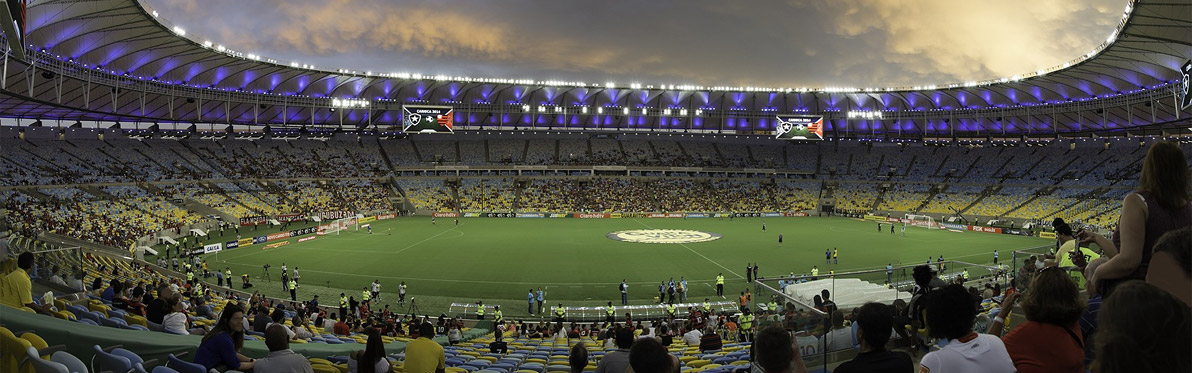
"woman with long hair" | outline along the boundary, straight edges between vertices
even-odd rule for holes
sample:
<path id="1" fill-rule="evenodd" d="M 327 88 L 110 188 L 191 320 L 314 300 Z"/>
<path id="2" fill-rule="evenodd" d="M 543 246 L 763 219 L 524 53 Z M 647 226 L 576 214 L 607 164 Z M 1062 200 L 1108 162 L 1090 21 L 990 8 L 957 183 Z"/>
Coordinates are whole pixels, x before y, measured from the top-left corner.
<path id="1" fill-rule="evenodd" d="M 238 304 L 228 303 L 223 310 L 219 319 L 212 330 L 205 334 L 196 352 L 193 362 L 202 365 L 207 369 L 248 371 L 256 361 L 239 353 L 243 346 L 244 340 L 244 311 Z"/>
<path id="2" fill-rule="evenodd" d="M 1084 372 L 1084 338 L 1077 322 L 1081 316 L 1086 306 L 1076 285 L 1065 271 L 1057 267 L 1045 266 L 1036 276 L 1025 296 L 1022 307 L 1027 320 L 1002 338 L 1006 348 L 1018 372 L 1068 372 L 1077 373 Z M 1004 328 L 1005 320 L 1017 297 L 1015 293 L 1005 299 L 1000 311 L 988 328 L 989 334 L 1000 335 Z"/>
<path id="3" fill-rule="evenodd" d="M 379 331 L 375 328 L 370 328 L 366 330 L 367 340 L 366 349 L 353 352 L 349 361 L 349 372 L 354 373 L 380 373 L 390 371 L 390 364 L 386 357 L 382 338 Z"/>
<path id="4" fill-rule="evenodd" d="M 1093 282 L 1099 289 L 1107 297 L 1116 285 L 1132 279 L 1145 280 L 1155 243 L 1166 232 L 1192 225 L 1192 206 L 1189 202 L 1189 167 L 1183 151 L 1174 142 L 1160 141 L 1153 144 L 1144 159 L 1138 189 L 1125 197 L 1118 225 L 1112 239 L 1087 231 L 1079 235 L 1082 243 L 1096 243 L 1110 257 L 1109 261 L 1099 267 L 1093 276 Z"/>

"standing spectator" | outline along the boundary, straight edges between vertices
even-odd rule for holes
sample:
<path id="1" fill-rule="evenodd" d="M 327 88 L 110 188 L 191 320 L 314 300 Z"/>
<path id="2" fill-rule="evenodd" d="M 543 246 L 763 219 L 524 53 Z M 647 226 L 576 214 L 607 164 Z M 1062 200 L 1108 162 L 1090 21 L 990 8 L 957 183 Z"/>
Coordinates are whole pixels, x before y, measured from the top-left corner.
<path id="1" fill-rule="evenodd" d="M 542 287 L 539 287 L 537 293 L 537 313 L 542 314 L 545 300 L 545 293 Z"/>
<path id="2" fill-rule="evenodd" d="M 1192 355 L 1187 354 L 1192 348 L 1192 317 L 1187 306 L 1168 293 L 1142 281 L 1130 281 L 1121 285 L 1105 299 L 1099 315 L 1096 343 L 1096 359 L 1091 370 L 1098 373 L 1151 372 L 1192 372 Z"/>
<path id="3" fill-rule="evenodd" d="M 531 288 L 528 293 L 528 313 L 531 315 L 535 314 L 534 313 L 534 308 L 535 296 L 532 288 Z"/>
<path id="4" fill-rule="evenodd" d="M 588 356 L 588 351 L 585 344 L 582 340 L 571 347 L 568 359 L 571 373 L 582 373 L 589 363 Z"/>
<path id="5" fill-rule="evenodd" d="M 937 351 L 930 352 L 921 359 L 921 371 L 935 373 L 966 372 L 986 373 L 1015 372 L 1014 364 L 1000 338 L 986 334 L 977 334 L 972 328 L 977 312 L 973 297 L 960 285 L 950 285 L 930 293 L 926 299 L 926 322 L 931 337 L 943 339 L 947 342 Z"/>
<path id="6" fill-rule="evenodd" d="M 1092 280 L 1108 298 L 1116 285 L 1132 279 L 1145 279 L 1155 244 L 1164 233 L 1173 230 L 1192 226 L 1192 206 L 1188 200 L 1189 178 L 1189 167 L 1183 151 L 1175 143 L 1164 141 L 1153 143 L 1144 160 L 1138 190 L 1127 195 L 1123 201 L 1121 215 L 1112 241 L 1090 231 L 1085 231 L 1080 235 L 1081 243 L 1096 243 L 1111 259 L 1098 268 Z"/>
<path id="7" fill-rule="evenodd" d="M 914 371 L 914 365 L 909 355 L 901 352 L 891 352 L 886 349 L 886 345 L 890 338 L 893 325 L 893 308 L 883 304 L 871 302 L 860 307 L 856 314 L 857 338 L 860 343 L 860 352 L 853 360 L 843 363 L 834 371 L 838 373 L 863 372 L 901 372 L 910 373 Z"/>
<path id="8" fill-rule="evenodd" d="M 1004 337 L 1003 342 L 1018 371 L 1023 373 L 1040 372 L 1068 372 L 1079 373 L 1084 371 L 1084 342 L 1077 322 L 1085 308 L 1077 287 L 1063 270 L 1056 267 L 1048 266 L 1038 273 L 1025 297 L 1022 307 L 1027 320 Z M 1012 294 L 1005 299 L 998 315 L 988 329 L 990 334 L 1000 335 L 1007 315 L 1014 305 L 1016 294 Z"/>
<path id="9" fill-rule="evenodd" d="M 367 336 L 367 341 L 365 350 L 354 351 L 351 355 L 348 364 L 349 372 L 354 373 L 381 373 L 390 371 L 390 365 L 385 353 L 382 338 L 379 332 L 376 328 L 368 328 L 366 332 Z"/>
<path id="10" fill-rule="evenodd" d="M 765 373 L 804 373 L 808 371 L 802 359 L 798 346 L 787 331 L 777 326 L 770 326 L 758 333 L 756 340 L 752 346 L 752 351 L 755 362 Z"/>
<path id="11" fill-rule="evenodd" d="M 313 373 L 313 370 L 307 358 L 299 354 L 293 352 L 289 347 L 289 340 L 287 333 L 282 326 L 276 325 L 268 328 L 265 333 L 265 342 L 270 352 L 266 357 L 258 360 L 255 364 L 253 370 L 257 372 L 302 373 Z"/>
<path id="12" fill-rule="evenodd" d="M 620 290 L 622 302 L 622 305 L 626 305 L 628 304 L 627 295 L 628 287 L 627 283 L 625 279 L 621 282 L 619 290 Z"/>
<path id="13" fill-rule="evenodd" d="M 231 370 L 247 371 L 253 368 L 255 360 L 247 357 L 239 353 L 243 346 L 244 338 L 244 312 L 237 304 L 228 304 L 222 312 L 220 318 L 213 329 L 205 334 L 195 354 L 194 362 L 203 366 L 208 370 L 219 367 Z"/>
<path id="14" fill-rule="evenodd" d="M 419 335 L 415 340 L 408 343 L 406 347 L 406 356 L 404 364 L 404 373 L 445 373 L 445 355 L 443 347 L 430 339 L 435 336 L 434 325 L 430 323 L 424 323 L 419 326 Z"/>
<path id="15" fill-rule="evenodd" d="M 629 366 L 630 358 L 630 350 L 635 340 L 632 329 L 618 325 L 614 327 L 613 338 L 616 350 L 605 354 L 598 362 L 595 373 L 618 373 L 625 372 Z"/>

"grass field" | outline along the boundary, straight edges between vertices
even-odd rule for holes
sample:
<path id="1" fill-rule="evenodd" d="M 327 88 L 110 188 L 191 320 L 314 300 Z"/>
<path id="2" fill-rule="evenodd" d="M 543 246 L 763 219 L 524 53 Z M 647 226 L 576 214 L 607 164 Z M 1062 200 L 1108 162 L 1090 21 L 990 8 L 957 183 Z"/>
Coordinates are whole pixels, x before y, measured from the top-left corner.
<path id="1" fill-rule="evenodd" d="M 548 304 L 562 302 L 569 306 L 598 305 L 610 300 L 619 303 L 618 285 L 623 278 L 630 284 L 630 304 L 644 304 L 656 296 L 659 282 L 686 276 L 691 288 L 689 299 L 715 298 L 714 277 L 721 272 L 726 278 L 726 294 L 733 295 L 745 289 L 745 264 L 759 262 L 761 276 L 809 273 L 813 265 L 818 265 L 822 275 L 833 269 L 839 272 L 883 267 L 888 263 L 918 264 L 936 256 L 976 263 L 992 262 L 992 250 L 999 250 L 1004 264 L 1009 261 L 1011 250 L 1049 245 L 1051 240 L 1019 236 L 937 230 L 908 227 L 906 236 L 889 234 L 888 225 L 879 233 L 876 223 L 840 218 L 635 219 L 513 219 L 479 218 L 462 219 L 457 227 L 451 219 L 440 219 L 433 226 L 428 217 L 405 217 L 371 223 L 374 234 L 354 230 L 270 249 L 255 245 L 210 255 L 206 258 L 213 267 L 232 267 L 234 274 L 253 274 L 256 288 L 269 295 L 289 298 L 278 281 L 281 264 L 301 269 L 299 299 L 307 299 L 318 293 L 324 305 L 337 302 L 340 291 L 359 299 L 361 290 L 376 278 L 382 283 L 382 303 L 396 306 L 398 282 L 407 282 L 409 295 L 417 298 L 422 313 L 445 312 L 450 302 L 472 302 L 483 299 L 486 304 L 501 304 L 507 316 L 524 315 L 527 290 L 544 287 Z M 632 229 L 688 229 L 722 234 L 720 240 L 683 244 L 660 244 L 621 242 L 605 237 L 610 232 Z M 833 247 L 840 249 L 839 265 L 825 265 L 824 250 Z M 260 278 L 265 263 L 271 264 L 272 282 Z M 783 234 L 785 243 L 780 247 L 776 236 Z"/>

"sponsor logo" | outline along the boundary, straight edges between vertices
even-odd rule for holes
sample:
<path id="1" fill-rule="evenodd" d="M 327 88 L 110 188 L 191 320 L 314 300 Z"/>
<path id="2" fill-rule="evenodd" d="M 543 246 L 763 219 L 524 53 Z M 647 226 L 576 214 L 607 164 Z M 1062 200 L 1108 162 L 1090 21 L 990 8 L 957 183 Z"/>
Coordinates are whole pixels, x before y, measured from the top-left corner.
<path id="1" fill-rule="evenodd" d="M 291 237 L 291 232 L 278 232 L 280 233 L 275 233 L 267 235 L 266 237 L 266 241 L 272 241 Z"/>
<path id="2" fill-rule="evenodd" d="M 1002 233 L 1002 228 L 991 227 L 969 226 L 969 230 L 978 232 L 993 233 Z"/>
<path id="3" fill-rule="evenodd" d="M 1044 238 L 1054 239 L 1058 237 L 1057 236 L 1056 233 L 1052 232 L 1042 231 L 1040 232 L 1039 233 L 1039 237 Z"/>
<path id="4" fill-rule="evenodd" d="M 717 233 L 689 230 L 663 229 L 642 229 L 638 230 L 627 230 L 608 233 L 606 236 L 610 239 L 621 241 L 643 243 L 654 243 L 675 244 L 694 243 L 711 241 L 721 238 L 721 235 Z"/>
<path id="5" fill-rule="evenodd" d="M 763 218 L 764 217 L 780 217 L 783 215 L 780 213 L 772 212 L 762 213 Z"/>
<path id="6" fill-rule="evenodd" d="M 306 217 L 300 214 L 287 214 L 283 215 L 278 215 L 273 218 L 280 222 L 290 222 L 302 220 Z"/>
<path id="7" fill-rule="evenodd" d="M 239 242 L 237 241 L 229 241 L 225 243 L 226 250 L 227 249 L 231 249 L 238 248 L 239 246 Z"/>
<path id="8" fill-rule="evenodd" d="M 298 239 L 297 242 L 304 242 L 313 240 L 317 238 L 316 236 L 310 236 L 312 237 L 307 237 Z"/>
<path id="9" fill-rule="evenodd" d="M 459 217 L 459 213 L 457 212 L 434 212 L 433 214 L 432 212 L 432 217 L 449 217 L 453 218 L 455 217 Z"/>
<path id="10" fill-rule="evenodd" d="M 539 213 L 517 213 L 516 216 L 518 218 L 543 218 L 545 214 Z"/>
<path id="11" fill-rule="evenodd" d="M 396 217 L 396 215 L 394 214 L 382 214 L 376 216 L 376 220 L 383 220 L 392 219 Z"/>
<path id="12" fill-rule="evenodd" d="M 240 247 L 251 245 L 255 243 L 256 243 L 254 238 L 244 238 L 238 240 L 238 246 L 242 246 Z"/>
<path id="13" fill-rule="evenodd" d="M 370 217 L 372 216 L 368 217 L 365 217 L 358 219 L 358 223 L 365 223 L 372 222 L 376 220 L 376 217 Z"/>
<path id="14" fill-rule="evenodd" d="M 650 213 L 645 216 L 651 218 L 680 218 L 684 217 L 684 214 L 680 213 Z"/>
<path id="15" fill-rule="evenodd" d="M 968 230 L 968 227 L 964 225 L 948 223 L 940 223 L 939 225 L 945 229 L 962 230 Z"/>
<path id="16" fill-rule="evenodd" d="M 263 250 L 275 248 L 283 246 L 290 244 L 290 241 L 284 241 L 280 242 L 274 243 L 267 245 L 266 245 L 261 249 Z"/>
<path id="17" fill-rule="evenodd" d="M 480 217 L 483 215 L 480 213 L 465 213 L 464 212 L 463 217 L 470 218 L 476 217 Z"/>
<path id="18" fill-rule="evenodd" d="M 204 253 L 212 253 L 220 251 L 224 250 L 223 249 L 223 245 L 220 243 L 214 243 L 216 244 L 212 244 L 204 245 L 203 250 Z"/>
<path id="19" fill-rule="evenodd" d="M 785 214 L 785 216 L 790 217 L 808 217 L 809 215 L 808 213 L 804 212 L 789 212 Z"/>
<path id="20" fill-rule="evenodd" d="M 252 238 L 252 243 L 255 244 L 265 243 L 267 241 L 267 237 L 265 236 L 257 236 Z"/>
<path id="21" fill-rule="evenodd" d="M 687 219 L 688 218 L 704 218 L 708 217 L 707 214 L 701 213 L 690 213 L 686 214 Z"/>
<path id="22" fill-rule="evenodd" d="M 577 213 L 573 215 L 576 218 L 590 219 L 595 218 L 609 218 L 611 214 L 595 213 Z"/>
<path id="23" fill-rule="evenodd" d="M 557 213 L 548 214 L 550 218 L 566 218 L 571 216 L 568 214 Z"/>
<path id="24" fill-rule="evenodd" d="M 613 213 L 608 215 L 609 218 L 614 218 L 618 219 L 622 218 L 622 214 L 620 213 Z"/>

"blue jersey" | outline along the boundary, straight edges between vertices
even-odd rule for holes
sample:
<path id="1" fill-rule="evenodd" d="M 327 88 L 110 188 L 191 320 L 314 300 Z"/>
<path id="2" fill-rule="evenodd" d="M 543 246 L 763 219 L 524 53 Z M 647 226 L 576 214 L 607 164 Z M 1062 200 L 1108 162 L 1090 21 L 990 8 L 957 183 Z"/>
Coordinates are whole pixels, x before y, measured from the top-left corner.
<path id="1" fill-rule="evenodd" d="M 529 303 L 533 303 L 535 299 L 534 293 L 533 292 L 529 292 L 528 295 L 528 301 Z"/>
<path id="2" fill-rule="evenodd" d="M 537 294 L 537 300 L 541 302 L 542 301 L 544 301 L 544 292 L 542 291 L 538 291 Z"/>

